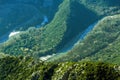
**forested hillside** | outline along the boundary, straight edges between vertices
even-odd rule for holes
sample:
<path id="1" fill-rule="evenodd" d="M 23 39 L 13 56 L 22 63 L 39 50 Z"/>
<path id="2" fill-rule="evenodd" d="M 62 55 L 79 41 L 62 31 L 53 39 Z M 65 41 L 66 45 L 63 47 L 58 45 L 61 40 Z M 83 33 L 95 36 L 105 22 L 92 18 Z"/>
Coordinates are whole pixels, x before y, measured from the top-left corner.
<path id="1" fill-rule="evenodd" d="M 108 63 L 96 62 L 85 62 L 79 63 L 81 62 L 75 63 L 71 62 L 59 63 L 56 64 L 52 63 L 46 63 L 39 61 L 40 60 L 34 61 L 32 58 L 28 57 L 18 57 L 20 58 L 12 57 L 6 57 L 1 59 L 0 60 L 0 79 L 3 80 L 28 80 L 61 80 L 87 80 L 119 80 L 120 78 L 120 73 L 119 75 L 120 70 L 120 66 L 107 64 Z"/>

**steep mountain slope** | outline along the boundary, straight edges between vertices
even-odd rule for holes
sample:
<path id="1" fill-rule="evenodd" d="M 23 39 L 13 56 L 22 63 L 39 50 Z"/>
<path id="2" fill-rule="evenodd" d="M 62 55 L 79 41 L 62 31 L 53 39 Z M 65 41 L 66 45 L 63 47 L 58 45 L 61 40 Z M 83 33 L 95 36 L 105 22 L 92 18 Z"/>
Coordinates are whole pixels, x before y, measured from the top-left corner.
<path id="1" fill-rule="evenodd" d="M 59 56 L 57 56 L 61 58 L 54 57 L 58 59 L 56 60 L 65 61 L 78 61 L 85 58 L 89 60 L 90 57 L 91 59 L 91 56 L 94 56 L 94 59 L 99 60 L 111 62 L 114 60 L 111 60 L 116 58 L 116 60 L 115 59 L 114 63 L 118 63 L 120 64 L 119 60 L 118 62 L 117 60 L 119 59 L 120 55 L 120 48 L 119 50 L 120 46 L 119 47 L 120 40 L 119 40 L 120 38 L 120 15 L 116 15 L 112 16 L 109 16 L 104 18 L 97 23 L 99 24 L 96 24 L 95 28 L 83 39 L 85 40 L 80 41 L 73 49 L 65 54 L 63 54 Z M 119 57 L 117 58 L 115 57 Z"/>
<path id="2" fill-rule="evenodd" d="M 55 17 L 50 24 L 47 25 L 45 30 L 43 34 L 43 37 L 46 39 L 44 40 L 43 41 L 44 45 L 49 47 L 53 46 L 54 47 L 58 46 L 57 47 L 56 49 L 61 49 L 68 41 L 69 43 L 71 39 L 75 37 L 74 36 L 81 32 L 90 24 L 92 23 L 90 22 L 94 22 L 98 17 L 96 14 L 84 7 L 85 6 L 81 4 L 77 1 L 71 0 L 67 0 L 65 1 L 61 4 L 59 8 L 60 8 L 58 12 L 56 13 Z M 91 21 L 88 21 L 88 18 L 91 18 Z M 47 36 L 45 35 L 44 34 L 47 34 Z M 77 8 L 77 9 L 74 8 L 78 7 Z M 50 41 L 51 43 L 48 42 Z M 87 13 L 84 13 L 85 12 Z M 92 18 L 93 17 L 95 18 Z"/>
<path id="3" fill-rule="evenodd" d="M 87 3 L 87 0 L 64 0 L 62 4 L 59 7 L 59 9 L 54 18 L 50 23 L 51 24 L 46 25 L 45 27 L 40 29 L 40 31 L 34 29 L 33 31 L 26 33 L 20 36 L 23 36 L 14 41 L 9 42 L 5 44 L 4 45 L 3 43 L 4 47 L 2 47 L 2 52 L 4 52 L 7 54 L 13 54 L 18 55 L 22 53 L 23 54 L 29 53 L 30 54 L 38 54 L 40 56 L 48 54 L 52 54 L 55 53 L 64 47 L 67 43 L 71 41 L 71 39 L 74 39 L 76 35 L 80 34 L 81 33 L 91 24 L 97 21 L 101 18 L 107 15 L 112 15 L 120 13 L 118 0 L 116 0 L 115 4 L 111 5 L 111 3 L 114 1 L 110 0 L 111 1 L 98 0 L 97 2 L 93 0 L 89 0 Z M 37 35 L 31 36 L 31 34 L 32 34 L 35 34 Z M 14 46 L 12 43 L 10 42 L 14 42 Z M 21 51 L 20 48 L 18 47 L 22 47 Z M 25 43 L 25 47 L 24 45 L 23 43 Z M 40 34 L 37 34 L 37 32 Z M 32 48 L 31 46 L 32 44 Z M 25 36 L 26 35 L 28 36 Z M 38 35 L 40 36 L 37 36 Z M 31 38 L 32 37 L 34 38 Z"/>
<path id="4" fill-rule="evenodd" d="M 28 57 L 18 57 L 20 58 L 14 57 L 9 57 L 10 56 L 0 59 L 0 79 L 3 80 L 24 80 L 22 79 L 29 80 L 119 80 L 120 78 L 120 70 L 119 68 L 120 66 L 114 65 L 109 64 L 100 62 L 81 62 L 75 63 L 71 62 L 59 63 L 55 64 L 51 63 L 46 63 L 39 61 L 40 60 L 34 61 L 32 58 Z"/>

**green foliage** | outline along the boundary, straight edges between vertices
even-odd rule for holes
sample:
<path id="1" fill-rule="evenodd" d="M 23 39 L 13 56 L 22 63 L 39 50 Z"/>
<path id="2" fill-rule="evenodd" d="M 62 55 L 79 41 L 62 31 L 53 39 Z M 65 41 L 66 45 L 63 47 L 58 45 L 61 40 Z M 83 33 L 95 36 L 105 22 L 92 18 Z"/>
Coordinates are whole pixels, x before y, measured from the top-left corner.
<path id="1" fill-rule="evenodd" d="M 0 59 L 0 64 L 1 62 L 0 67 L 0 74 L 1 72 L 0 77 L 0 79 L 5 80 L 10 80 L 8 79 L 13 80 L 19 80 L 23 79 L 21 80 L 25 79 L 38 80 L 39 77 L 39 80 L 43 80 L 50 79 L 50 78 L 49 76 L 53 73 L 51 72 L 51 74 L 50 71 L 52 71 L 53 70 L 51 69 L 56 67 L 56 64 L 45 64 L 39 60 L 35 61 L 34 62 L 33 58 L 29 57 L 24 57 L 24 59 L 21 55 L 19 58 L 13 57 L 9 57 L 10 56 Z M 48 72 L 50 73 L 50 74 L 49 75 Z"/>
<path id="2" fill-rule="evenodd" d="M 32 29 L 32 27 L 30 28 L 25 32 L 20 33 L 18 36 L 12 37 L 6 42 L 2 44 L 4 45 L 1 45 L 1 49 L 2 47 L 1 51 L 7 54 L 18 56 L 19 55 L 28 55 L 35 56 L 39 56 L 39 54 L 40 52 L 42 56 L 42 49 L 41 40 L 42 36 L 41 38 L 42 33 L 41 33 L 44 29 L 43 28 L 37 29 L 33 27 Z"/>
<path id="3" fill-rule="evenodd" d="M 76 62 L 78 63 L 70 62 L 59 63 L 55 64 L 51 63 L 46 63 L 42 62 L 39 60 L 34 60 L 33 58 L 29 57 L 21 57 L 23 56 L 17 57 L 13 57 L 7 56 L 7 57 L 0 59 L 0 80 L 92 80 L 119 80 L 120 78 L 120 73 L 119 66 L 115 65 L 107 64 L 109 63 L 95 62 Z"/>

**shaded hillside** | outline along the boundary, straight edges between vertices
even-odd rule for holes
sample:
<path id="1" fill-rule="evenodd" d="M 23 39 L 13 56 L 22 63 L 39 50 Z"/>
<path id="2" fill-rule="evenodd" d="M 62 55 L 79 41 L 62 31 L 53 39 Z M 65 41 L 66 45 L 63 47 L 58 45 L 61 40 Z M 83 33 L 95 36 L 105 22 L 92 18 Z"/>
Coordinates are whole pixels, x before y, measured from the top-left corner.
<path id="1" fill-rule="evenodd" d="M 58 56 L 58 59 L 56 56 L 55 62 L 57 58 L 58 61 L 78 61 L 82 59 L 87 58 L 89 61 L 89 58 L 93 55 L 97 60 L 101 59 L 103 61 L 107 61 L 111 62 L 113 58 L 120 56 L 119 52 L 120 48 L 119 50 L 120 45 L 119 47 L 120 40 L 119 42 L 120 34 L 120 15 L 116 15 L 114 16 L 109 16 L 104 18 L 96 24 L 95 28 L 89 33 L 88 34 L 85 38 L 85 39 L 81 41 L 71 50 L 65 54 L 60 54 L 62 55 Z M 116 61 L 114 63 L 120 63 L 119 61 L 117 62 L 117 60 L 118 58 L 116 58 Z M 52 58 L 53 59 L 54 61 L 54 58 Z M 98 57 L 100 58 L 97 58 Z"/>
<path id="2" fill-rule="evenodd" d="M 57 0 L 55 0 L 51 5 L 47 5 L 47 1 L 46 3 L 45 0 L 25 0 L 27 1 L 21 0 L 10 0 L 12 1 L 6 0 L 1 0 L 0 3 L 0 9 L 1 7 L 0 12 L 0 40 L 5 36 L 7 37 L 6 35 L 9 35 L 9 33 L 15 30 L 25 30 L 32 26 L 36 27 L 37 26 L 39 25 L 40 27 L 40 25 L 43 20 L 44 16 L 47 16 L 50 22 L 54 16 L 54 15 L 57 10 L 58 6 L 62 1 L 60 0 L 55 1 Z M 45 5 L 47 6 L 44 6 Z"/>
<path id="3" fill-rule="evenodd" d="M 26 25 L 27 29 L 29 25 L 29 27 L 35 25 L 36 25 L 36 24 L 41 22 L 42 20 L 42 13 L 33 6 L 28 4 L 3 4 L 5 5 L 0 5 L 1 10 L 0 11 L 0 17 L 1 21 L 0 24 L 1 22 L 0 26 L 0 30 L 1 34 L 0 35 L 0 40 L 2 35 L 3 37 L 4 35 L 4 34 L 8 33 L 18 28 L 25 28 Z M 37 21 L 38 19 L 39 21 L 39 22 Z"/>
<path id="4" fill-rule="evenodd" d="M 20 58 L 14 57 L 8 57 L 10 56 L 3 58 L 0 59 L 0 79 L 3 80 L 21 80 L 25 79 L 25 80 L 29 79 L 30 80 L 87 80 L 85 79 L 90 80 L 119 80 L 120 78 L 120 70 L 118 65 L 113 65 L 105 63 L 99 62 L 81 62 L 75 63 L 71 62 L 59 63 L 56 64 L 52 63 L 46 63 L 39 61 L 40 60 L 35 61 L 30 57 L 18 57 Z"/>

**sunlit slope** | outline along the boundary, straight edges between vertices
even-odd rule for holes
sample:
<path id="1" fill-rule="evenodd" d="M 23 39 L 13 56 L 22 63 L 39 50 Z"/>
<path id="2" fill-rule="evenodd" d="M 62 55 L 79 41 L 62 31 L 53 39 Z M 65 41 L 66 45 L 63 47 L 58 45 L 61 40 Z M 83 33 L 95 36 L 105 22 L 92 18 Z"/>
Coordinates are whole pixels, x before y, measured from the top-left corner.
<path id="1" fill-rule="evenodd" d="M 56 63 L 58 64 L 52 63 L 45 63 L 38 60 L 36 60 L 36 61 L 29 57 L 18 57 L 20 58 L 14 57 L 7 57 L 0 59 L 0 75 L 0 79 L 5 80 L 23 80 L 23 79 L 28 80 L 26 79 L 33 80 L 75 80 L 84 80 L 88 79 L 93 80 L 102 80 L 100 79 L 106 80 L 110 80 L 108 79 L 114 80 L 118 80 L 120 79 L 119 72 L 120 72 L 119 65 L 114 65 L 106 63 L 100 62 L 78 62 L 76 63 L 72 62 Z"/>

